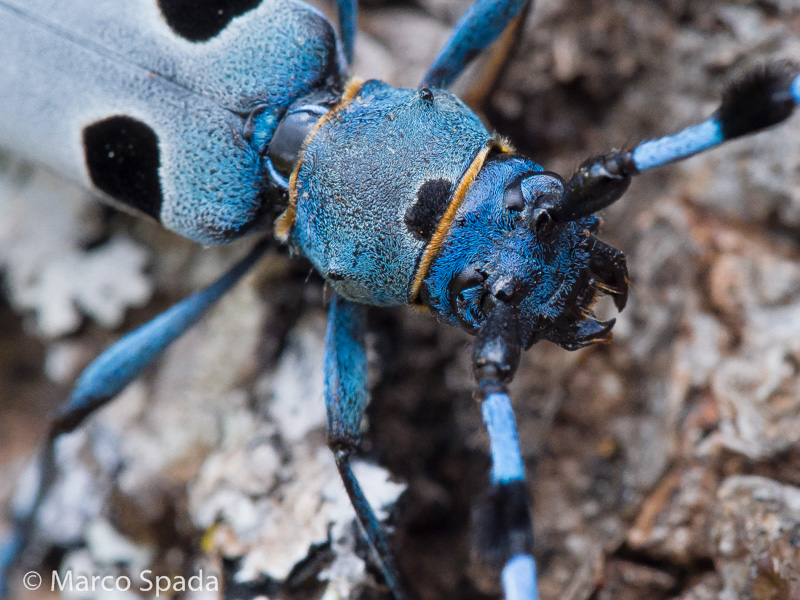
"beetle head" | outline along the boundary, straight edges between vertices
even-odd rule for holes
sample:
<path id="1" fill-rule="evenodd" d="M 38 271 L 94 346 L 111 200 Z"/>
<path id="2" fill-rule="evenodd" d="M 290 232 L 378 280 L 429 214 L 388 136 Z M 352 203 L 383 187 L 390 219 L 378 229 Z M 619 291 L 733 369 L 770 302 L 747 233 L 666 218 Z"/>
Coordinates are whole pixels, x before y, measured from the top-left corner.
<path id="1" fill-rule="evenodd" d="M 527 160 L 512 156 L 491 160 L 484 166 L 460 207 L 450 230 L 420 289 L 420 300 L 444 320 L 473 333 L 478 332 L 498 302 L 518 309 L 521 345 L 526 348 L 544 338 L 570 350 L 608 338 L 615 321 L 599 322 L 592 313 L 592 307 L 600 294 L 611 294 L 618 309 L 622 310 L 627 298 L 628 282 L 624 255 L 595 238 L 600 219 L 593 215 L 563 217 L 564 182 L 560 177 Z"/>

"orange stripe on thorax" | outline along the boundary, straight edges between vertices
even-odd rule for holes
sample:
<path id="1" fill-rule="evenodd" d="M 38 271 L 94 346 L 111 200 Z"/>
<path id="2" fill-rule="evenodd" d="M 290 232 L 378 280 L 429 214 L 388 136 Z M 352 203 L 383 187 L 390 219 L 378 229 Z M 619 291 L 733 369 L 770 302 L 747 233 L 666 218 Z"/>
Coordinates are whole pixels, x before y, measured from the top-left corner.
<path id="1" fill-rule="evenodd" d="M 436 229 L 425 248 L 414 278 L 409 295 L 409 303 L 415 303 L 423 281 L 426 276 L 433 261 L 438 255 L 442 245 L 448 234 L 455 218 L 457 212 L 478 175 L 492 149 L 505 153 L 513 152 L 514 148 L 505 139 L 495 136 L 477 155 L 462 177 L 451 199 L 449 204 Z"/>
<path id="2" fill-rule="evenodd" d="M 328 120 L 351 103 L 363 85 L 364 80 L 357 78 L 351 78 L 346 87 L 338 103 L 320 118 L 309 133 L 302 144 L 297 163 L 289 178 L 289 204 L 282 214 L 277 218 L 274 224 L 274 236 L 281 241 L 286 241 L 295 222 L 297 198 L 298 193 L 296 188 L 297 178 L 305 152 L 314 136 Z"/>

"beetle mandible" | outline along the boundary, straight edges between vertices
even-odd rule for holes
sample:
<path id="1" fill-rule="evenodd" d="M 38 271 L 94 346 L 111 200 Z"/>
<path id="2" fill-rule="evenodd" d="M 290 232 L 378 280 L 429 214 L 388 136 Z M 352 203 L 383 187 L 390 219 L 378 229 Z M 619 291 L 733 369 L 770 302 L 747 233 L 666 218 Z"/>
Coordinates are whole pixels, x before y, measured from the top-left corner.
<path id="1" fill-rule="evenodd" d="M 446 90 L 474 54 L 492 42 L 524 7 L 524 2 L 478 2 L 468 11 L 418 89 L 396 89 L 377 81 L 347 80 L 346 64 L 352 54 L 354 6 L 340 2 L 342 51 L 327 20 L 301 3 L 262 3 L 202 47 L 209 52 L 192 62 L 171 61 L 169 51 L 138 55 L 142 44 L 123 50 L 129 30 L 96 29 L 115 38 L 116 56 L 97 52 L 104 47 L 71 31 L 52 38 L 107 61 L 109 72 L 126 69 L 127 88 L 94 76 L 81 94 L 63 94 L 78 104 L 65 108 L 60 123 L 34 102 L 6 102 L 21 112 L 7 116 L 1 138 L 16 151 L 77 177 L 112 199 L 160 220 L 167 228 L 202 243 L 225 242 L 268 227 L 276 210 L 275 235 L 311 261 L 333 290 L 326 366 L 329 437 L 343 478 L 396 597 L 404 595 L 384 539 L 352 476 L 348 459 L 357 446 L 360 418 L 366 400 L 362 304 L 388 306 L 410 303 L 424 306 L 440 319 L 477 335 L 474 359 L 478 393 L 492 440 L 492 509 L 495 549 L 506 563 L 502 577 L 508 597 L 535 597 L 535 574 L 523 473 L 506 386 L 514 374 L 520 351 L 543 339 L 573 349 L 606 338 L 614 322 L 597 322 L 590 310 L 599 293 L 610 293 L 621 310 L 628 295 L 624 255 L 595 239 L 599 221 L 593 214 L 617 200 L 639 172 L 673 162 L 787 119 L 800 95 L 795 69 L 779 64 L 751 74 L 729 89 L 720 110 L 704 122 L 671 136 L 591 159 L 565 180 L 517 154 L 506 141 L 490 134 L 470 110 Z M 52 437 L 76 427 L 87 415 L 111 398 L 193 322 L 262 254 L 260 248 L 216 284 L 115 345 L 86 370 L 64 412 L 56 418 Z M 277 29 L 270 19 L 309 42 L 300 48 L 280 39 L 264 52 L 265 64 L 252 66 L 254 75 L 280 75 L 279 91 L 243 88 L 225 63 L 255 45 L 245 19 L 262 18 L 265 30 Z M 39 118 L 62 126 L 71 145 L 52 144 L 45 157 L 18 128 Z M 42 27 L 48 9 L 9 7 L 7 40 L 31 42 L 24 27 Z M 44 92 L 28 73 L 3 88 L 54 95 L 58 80 Z M 169 101 L 173 112 L 149 113 L 151 71 L 155 73 L 162 110 Z M 211 98 L 198 112 L 184 111 L 186 93 Z M 64 85 L 86 87 L 74 78 L 78 69 L 64 68 Z M 38 499 L 20 520 L 20 532 L 29 527 Z M 55 58 L 66 54 L 48 38 L 45 45 Z M 130 5 L 124 23 L 136 24 L 136 6 Z M 203 33 L 178 32 L 197 44 Z M 88 95 L 101 105 L 107 98 L 115 109 L 84 102 Z M 210 66 L 216 78 L 200 82 Z M 400 156 L 400 171 L 388 156 Z"/>

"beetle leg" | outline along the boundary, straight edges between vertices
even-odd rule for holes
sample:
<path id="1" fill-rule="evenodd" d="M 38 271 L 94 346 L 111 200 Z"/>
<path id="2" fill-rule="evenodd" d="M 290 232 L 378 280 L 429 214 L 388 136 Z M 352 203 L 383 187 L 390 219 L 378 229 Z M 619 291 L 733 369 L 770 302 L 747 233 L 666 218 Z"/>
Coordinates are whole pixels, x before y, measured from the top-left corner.
<path id="1" fill-rule="evenodd" d="M 4 540 L 0 547 L 0 599 L 4 599 L 8 597 L 8 573 L 15 563 L 23 548 L 23 536 L 22 531 L 17 528 L 13 531 L 8 539 Z"/>
<path id="2" fill-rule="evenodd" d="M 460 91 L 459 95 L 468 106 L 477 112 L 485 105 L 487 100 L 498 86 L 498 82 L 502 79 L 506 69 L 512 60 L 514 51 L 519 45 L 523 35 L 524 26 L 532 4 L 529 0 L 509 24 L 497 40 L 486 51 L 478 72 L 467 81 L 467 89 Z"/>
<path id="3" fill-rule="evenodd" d="M 477 0 L 466 12 L 456 25 L 450 37 L 434 61 L 423 80 L 421 87 L 448 88 L 463 71 L 473 58 L 495 41 L 500 36 L 519 13 L 529 4 L 531 0 Z"/>
<path id="4" fill-rule="evenodd" d="M 121 339 L 105 351 L 86 367 L 79 377 L 68 401 L 58 409 L 54 417 L 38 464 L 35 492 L 31 494 L 31 500 L 14 515 L 14 531 L 9 541 L 0 548 L 0 598 L 6 597 L 8 583 L 6 572 L 22 559 L 34 530 L 37 511 L 52 486 L 57 467 L 55 444 L 57 438 L 76 429 L 94 412 L 116 397 L 126 386 L 134 380 L 178 338 L 194 324 L 259 260 L 269 247 L 268 241 L 259 244 L 246 256 L 210 286 L 188 297 Z"/>
<path id="5" fill-rule="evenodd" d="M 354 56 L 354 48 L 357 28 L 358 6 L 358 0 L 336 0 L 338 8 L 339 31 L 343 46 L 345 57 L 349 67 L 352 67 Z"/>
<path id="6" fill-rule="evenodd" d="M 393 563 L 386 538 L 380 523 L 365 496 L 353 472 L 350 459 L 358 447 L 360 426 L 368 399 L 366 350 L 364 346 L 365 306 L 348 301 L 334 294 L 330 306 L 325 345 L 325 398 L 328 426 L 328 444 L 334 454 L 337 466 L 346 490 L 371 548 L 379 563 L 386 581 L 396 599 L 401 600 L 407 597 L 401 588 L 399 575 Z"/>
<path id="7" fill-rule="evenodd" d="M 536 566 L 532 554 L 534 542 L 525 477 L 524 461 L 521 454 L 515 420 L 506 385 L 513 377 L 520 357 L 519 327 L 517 309 L 506 303 L 498 302 L 478 334 L 474 348 L 473 363 L 483 415 L 490 439 L 490 452 L 492 461 L 491 480 L 492 487 L 487 500 L 477 513 L 476 524 L 476 541 L 481 554 L 492 561 L 504 562 L 501 578 L 506 600 L 537 600 Z"/>

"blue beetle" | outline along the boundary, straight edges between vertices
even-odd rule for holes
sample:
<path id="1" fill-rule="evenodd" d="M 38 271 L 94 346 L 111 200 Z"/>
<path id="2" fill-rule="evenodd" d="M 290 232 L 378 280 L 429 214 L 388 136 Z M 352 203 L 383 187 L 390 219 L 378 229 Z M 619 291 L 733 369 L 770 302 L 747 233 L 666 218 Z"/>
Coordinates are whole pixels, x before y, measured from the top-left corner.
<path id="1" fill-rule="evenodd" d="M 367 397 L 363 305 L 420 305 L 441 320 L 477 336 L 473 359 L 477 392 L 491 440 L 492 488 L 485 516 L 490 537 L 484 552 L 500 557 L 506 598 L 537 598 L 533 540 L 517 434 L 506 387 L 514 375 L 521 351 L 544 339 L 572 350 L 607 338 L 615 322 L 599 322 L 590 311 L 600 293 L 612 295 L 618 309 L 625 308 L 628 286 L 624 255 L 597 239 L 599 211 L 621 198 L 634 176 L 786 120 L 800 101 L 800 83 L 795 66 L 780 64 L 755 71 L 728 89 L 720 109 L 703 122 L 675 134 L 587 160 L 566 180 L 517 153 L 509 143 L 489 132 L 467 106 L 447 90 L 473 57 L 497 39 L 528 3 L 520 0 L 479 0 L 465 14 L 418 89 L 398 89 L 377 81 L 349 80 L 346 69 L 353 52 L 355 3 L 339 1 L 341 42 L 324 16 L 300 1 L 251 2 L 208 22 L 190 19 L 172 2 L 81 4 L 69 23 L 55 21 L 48 3 L 2 3 L 1 37 L 14 56 L 42 56 L 63 68 L 45 73 L 8 61 L 1 68 L 0 143 L 79 180 L 116 203 L 156 219 L 169 229 L 201 243 L 221 243 L 274 228 L 273 236 L 310 261 L 336 293 L 331 301 L 325 362 L 329 441 L 344 483 L 390 588 L 398 599 L 406 596 L 384 535 L 350 468 Z M 83 372 L 69 401 L 55 417 L 44 453 L 37 496 L 17 521 L 17 531 L 0 564 L 9 563 L 23 550 L 54 465 L 52 441 L 110 400 L 206 311 L 264 254 L 264 243 L 216 282 L 114 344 Z M 54 142 L 44 150 L 30 129 L 49 132 Z"/>

